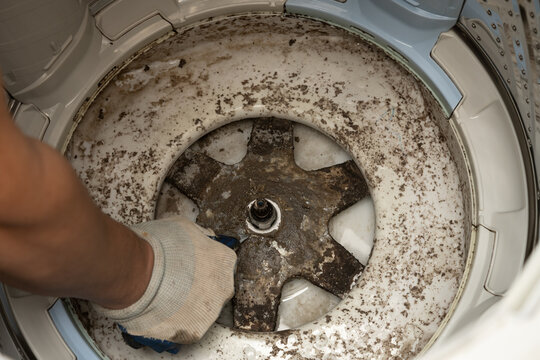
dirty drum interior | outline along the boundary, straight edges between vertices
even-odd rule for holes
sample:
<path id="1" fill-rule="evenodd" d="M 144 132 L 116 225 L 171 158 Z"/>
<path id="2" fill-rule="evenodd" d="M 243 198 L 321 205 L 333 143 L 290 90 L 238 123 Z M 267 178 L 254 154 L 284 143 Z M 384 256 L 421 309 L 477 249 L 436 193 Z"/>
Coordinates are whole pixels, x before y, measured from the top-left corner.
<path id="1" fill-rule="evenodd" d="M 227 18 L 201 24 L 169 38 L 144 52 L 111 80 L 88 109 L 73 136 L 67 154 L 96 201 L 108 213 L 122 222 L 135 223 L 153 218 L 163 183 L 177 190 L 208 208 L 197 208 L 200 225 L 219 227 L 245 221 L 243 209 L 249 198 L 219 205 L 214 197 L 206 201 L 207 189 L 194 189 L 195 184 L 219 181 L 213 170 L 216 159 L 198 162 L 194 154 L 185 159 L 188 174 L 166 177 L 167 171 L 189 146 L 211 131 L 236 120 L 255 119 L 246 132 L 244 155 L 248 159 L 251 152 L 277 154 L 284 146 L 294 159 L 294 129 L 279 128 L 289 120 L 324 133 L 358 164 L 368 185 L 374 209 L 373 252 L 369 245 L 364 270 L 350 273 L 338 264 L 321 272 L 333 272 L 331 282 L 342 301 L 323 317 L 280 333 L 266 324 L 251 325 L 234 320 L 245 332 L 217 324 L 200 344 L 183 348 L 180 355 L 206 359 L 218 348 L 229 357 L 239 351 L 279 358 L 290 352 L 306 358 L 324 356 L 326 352 L 354 357 L 418 353 L 437 330 L 453 302 L 464 270 L 467 220 L 463 181 L 447 144 L 448 138 L 437 124 L 445 117 L 434 99 L 418 80 L 383 52 L 357 36 L 320 22 L 290 17 L 263 15 Z M 117 330 L 104 319 L 94 318 L 90 313 L 90 331 L 100 348 L 110 357 L 141 357 L 141 352 L 125 347 Z M 318 243 L 328 236 L 329 216 L 300 207 L 288 212 L 282 211 L 283 222 L 299 217 L 291 232 L 324 227 L 310 242 Z M 325 189 L 306 173 L 299 174 L 286 172 L 265 187 L 277 198 L 292 177 L 301 181 L 293 190 L 300 193 L 302 186 L 312 204 L 325 195 Z M 238 272 L 261 244 L 278 252 L 292 241 L 292 234 L 282 233 L 267 241 L 253 235 L 241 244 Z M 264 161 L 265 171 L 260 174 L 248 174 L 249 183 L 233 184 L 234 173 L 217 186 L 223 191 L 247 193 L 273 175 L 267 170 L 274 161 L 285 161 L 286 154 Z M 343 193 L 364 185 L 359 181 L 338 182 L 347 175 L 340 173 L 330 184 Z M 284 286 L 279 279 L 268 278 L 259 287 Z M 358 196 L 340 205 L 341 212 L 363 199 Z M 304 244 L 289 251 L 302 256 L 310 245 Z M 273 296 L 279 299 L 279 292 L 255 300 L 261 306 Z M 282 136 L 285 131 L 287 139 L 268 141 L 259 137 Z M 247 284 L 237 281 L 237 292 L 250 290 Z M 216 224 L 218 215 L 207 216 L 210 210 L 226 217 Z M 241 237 L 247 236 L 234 229 L 225 234 Z M 253 285 L 251 298 L 263 289 Z M 355 222 L 362 222 L 362 212 L 357 210 Z M 336 283 L 349 277 L 350 281 L 338 288 Z M 270 117 L 286 118 L 276 125 Z M 303 141 L 318 141 L 305 136 Z M 220 149 L 231 149 L 226 143 Z M 333 205 L 325 198 L 327 208 Z M 274 256 L 266 251 L 265 258 Z"/>

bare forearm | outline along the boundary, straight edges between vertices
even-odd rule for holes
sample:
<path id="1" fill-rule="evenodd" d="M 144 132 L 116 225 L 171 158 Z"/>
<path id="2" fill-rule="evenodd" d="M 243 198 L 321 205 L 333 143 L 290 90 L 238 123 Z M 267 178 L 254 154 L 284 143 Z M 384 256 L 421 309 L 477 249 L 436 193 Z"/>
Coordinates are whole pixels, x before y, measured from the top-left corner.
<path id="1" fill-rule="evenodd" d="M 0 258 L 0 281 L 40 294 L 85 298 L 111 308 L 121 308 L 137 300 L 144 291 L 151 273 L 153 256 L 150 247 L 127 228 L 100 212 L 90 199 L 86 191 L 65 159 L 53 149 L 43 144 L 25 137 L 6 119 L 7 115 L 4 111 L 0 120 L 0 254 L 7 254 Z"/>

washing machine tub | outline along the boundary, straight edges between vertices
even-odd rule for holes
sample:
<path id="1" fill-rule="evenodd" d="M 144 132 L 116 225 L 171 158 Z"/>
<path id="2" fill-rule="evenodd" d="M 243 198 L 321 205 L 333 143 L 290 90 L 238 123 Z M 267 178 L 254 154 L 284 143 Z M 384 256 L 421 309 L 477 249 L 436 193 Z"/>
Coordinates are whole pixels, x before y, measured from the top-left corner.
<path id="1" fill-rule="evenodd" d="M 437 110 L 430 119 L 444 136 L 457 175 L 455 184 L 461 196 L 463 242 L 466 259 L 462 277 L 436 329 L 421 348 L 426 348 L 438 338 L 443 338 L 494 303 L 507 289 L 524 262 L 529 242 L 530 222 L 529 182 L 519 132 L 502 96 L 488 72 L 459 34 L 449 31 L 441 35 L 431 52 L 433 58 L 459 91 L 461 98 L 457 104 L 450 94 L 441 102 L 445 92 L 432 87 L 418 91 L 428 100 L 427 106 Z M 159 174 L 150 178 L 139 177 L 136 182 L 142 184 L 143 191 L 132 193 L 133 199 L 146 200 L 126 208 L 125 197 L 116 203 L 117 196 L 103 197 L 101 191 L 94 191 L 91 179 L 87 184 L 97 200 L 114 218 L 130 223 L 153 217 L 157 191 L 165 176 L 166 171 L 185 148 L 207 132 L 228 122 L 242 118 L 276 115 L 317 127 L 340 142 L 355 158 L 366 174 L 371 186 L 375 187 L 375 171 L 368 171 L 369 157 L 364 154 L 365 161 L 358 161 L 362 156 L 359 145 L 351 141 L 351 132 L 340 137 L 335 128 L 345 129 L 348 114 L 337 114 L 321 106 L 314 112 L 300 100 L 278 104 L 246 101 L 244 95 L 237 103 L 233 101 L 221 115 L 212 103 L 200 103 L 208 109 L 209 122 L 199 127 L 189 123 L 180 124 L 175 130 L 186 137 L 151 162 Z M 142 60 L 170 38 L 167 25 L 154 16 L 141 23 L 118 39 L 118 46 L 112 40 L 108 45 L 116 51 L 122 49 L 121 56 L 104 56 L 92 79 L 84 81 L 73 101 L 68 104 L 60 94 L 67 89 L 58 89 L 50 96 L 67 105 L 63 111 L 49 108 L 47 119 L 50 123 L 43 139 L 60 149 L 66 149 L 74 130 L 94 141 L 107 132 L 94 132 L 85 122 L 76 130 L 77 122 L 93 113 L 99 119 L 100 103 L 115 83 L 125 81 L 135 92 L 140 84 L 129 79 L 125 74 L 141 73 L 133 78 L 140 81 L 145 69 L 139 66 Z M 69 315 L 69 305 L 57 299 L 34 296 L 6 288 L 3 299 L 6 322 L 18 341 L 19 349 L 42 358 L 98 358 L 103 355 L 86 336 L 75 319 Z M 307 341 L 302 341 L 301 335 L 285 339 L 280 335 L 266 335 L 265 340 L 275 339 L 268 347 L 240 343 L 246 357 L 281 355 Z M 367 114 L 371 110 L 376 126 L 380 125 L 379 118 L 389 123 L 381 126 L 386 143 L 400 150 L 408 149 L 409 144 L 400 134 L 401 128 L 394 129 L 390 112 L 377 109 L 363 109 Z M 321 323 L 309 325 L 311 333 L 322 339 L 325 345 L 312 351 L 341 351 L 332 345 L 348 335 L 344 333 L 321 331 Z M 234 18 L 212 19 L 184 26 L 177 37 L 220 22 L 242 21 Z M 145 147 L 150 141 L 158 144 L 165 133 L 151 132 L 143 136 Z M 133 137 L 109 143 L 115 146 L 134 146 Z M 390 170 L 381 182 L 382 189 L 394 186 Z M 389 54 L 403 63 L 407 58 L 392 48 L 385 47 Z M 378 213 L 391 204 L 382 197 L 375 201 Z M 261 24 L 277 16 L 260 13 L 249 17 L 259 16 Z M 182 59 L 170 60 L 157 66 L 179 66 Z M 200 109 L 184 104 L 195 120 Z M 85 168 L 84 159 L 72 159 L 76 168 Z M 301 58 L 298 52 L 293 61 L 316 62 L 313 58 Z M 313 23 L 313 21 L 280 18 L 281 21 Z M 372 41 L 364 30 L 356 28 L 357 34 Z M 93 37 L 100 40 L 102 46 L 107 47 L 101 34 L 93 33 Z M 86 67 L 90 57 L 78 64 L 80 71 Z M 290 45 L 287 40 L 287 47 L 307 45 L 298 40 Z M 223 84 L 234 84 L 234 78 L 224 77 Z M 273 68 L 260 59 L 259 68 Z M 229 355 L 237 356 L 239 348 L 237 344 Z M 208 92 L 215 84 L 202 82 Z M 211 350 L 220 345 L 210 342 L 207 349 Z M 347 355 L 354 358 L 360 355 L 353 350 Z M 419 337 L 412 328 L 410 339 Z M 97 161 L 99 157 L 91 156 L 86 161 Z M 319 83 L 332 81 L 321 76 Z M 149 39 L 158 37 L 155 41 L 143 46 Z M 313 93 L 304 98 L 313 101 Z M 324 118 L 333 120 L 329 123 L 323 123 Z M 136 208 L 139 212 L 124 211 Z M 117 64 L 110 71 L 112 61 Z"/>

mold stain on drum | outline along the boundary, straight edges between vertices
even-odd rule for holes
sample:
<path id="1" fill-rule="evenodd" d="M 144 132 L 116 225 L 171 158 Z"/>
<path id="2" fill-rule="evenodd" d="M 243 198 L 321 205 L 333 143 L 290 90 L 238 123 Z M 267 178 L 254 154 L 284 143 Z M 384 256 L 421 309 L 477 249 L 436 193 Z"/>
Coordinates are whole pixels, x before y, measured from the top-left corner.
<path id="1" fill-rule="evenodd" d="M 252 15 L 218 19 L 184 30 L 140 55 L 103 89 L 84 115 L 71 141 L 67 155 L 98 205 L 115 219 L 129 224 L 152 219 L 162 183 L 172 163 L 197 139 L 216 128 L 238 119 L 273 116 L 299 121 L 321 130 L 342 146 L 361 168 L 375 203 L 376 221 L 374 248 L 369 263 L 344 299 L 325 317 L 296 329 L 264 334 L 237 331 L 215 324 L 199 344 L 183 347 L 181 358 L 310 359 L 410 358 L 419 353 L 442 322 L 457 291 L 464 267 L 464 244 L 467 227 L 462 182 L 438 123 L 445 120 L 431 96 L 415 78 L 380 50 L 347 32 L 316 21 L 271 15 Z M 88 331 L 100 349 L 113 359 L 168 358 L 145 350 L 132 350 L 123 344 L 119 333 L 107 319 L 100 318 L 82 301 L 79 305 Z"/>

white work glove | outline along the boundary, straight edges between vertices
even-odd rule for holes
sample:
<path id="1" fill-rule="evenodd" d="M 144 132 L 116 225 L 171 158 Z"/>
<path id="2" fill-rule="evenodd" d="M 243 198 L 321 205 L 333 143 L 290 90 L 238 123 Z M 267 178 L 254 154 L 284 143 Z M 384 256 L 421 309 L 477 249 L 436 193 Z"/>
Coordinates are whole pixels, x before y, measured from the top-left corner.
<path id="1" fill-rule="evenodd" d="M 153 247 L 154 255 L 154 262 L 152 275 L 146 291 L 138 301 L 125 309 L 117 310 L 110 310 L 94 304 L 96 310 L 125 328 L 129 334 L 165 340 L 180 344 L 189 344 L 200 340 L 219 315 L 224 304 L 234 296 L 234 269 L 236 261 L 236 253 L 224 245 L 207 237 L 215 234 L 182 217 L 175 217 L 166 219 L 151 221 L 130 227 Z"/>

